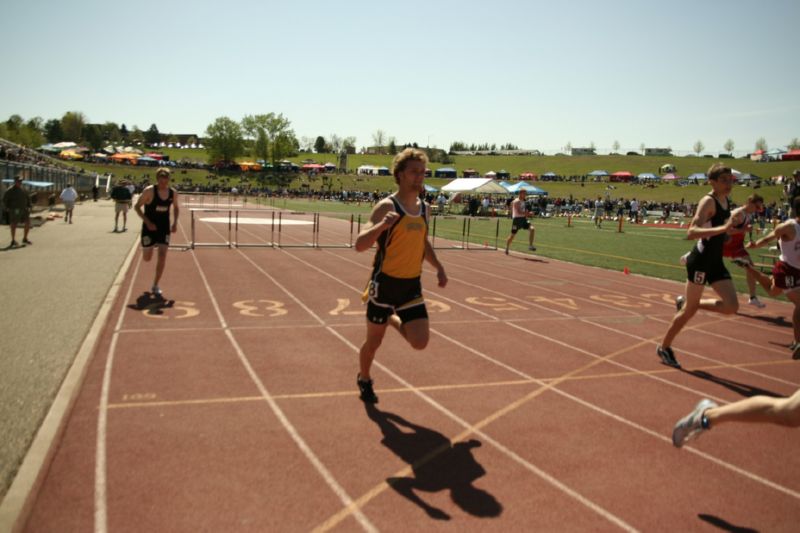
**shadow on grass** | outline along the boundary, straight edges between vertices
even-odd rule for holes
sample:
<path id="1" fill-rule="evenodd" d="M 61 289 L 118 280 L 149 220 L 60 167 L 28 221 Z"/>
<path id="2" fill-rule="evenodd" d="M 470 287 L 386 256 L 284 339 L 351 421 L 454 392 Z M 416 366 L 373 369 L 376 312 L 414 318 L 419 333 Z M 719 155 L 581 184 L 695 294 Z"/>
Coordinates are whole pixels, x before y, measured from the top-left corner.
<path id="1" fill-rule="evenodd" d="M 448 514 L 424 501 L 416 492 L 437 492 L 449 489 L 452 501 L 466 512 L 474 516 L 484 518 L 498 517 L 504 509 L 492 494 L 472 484 L 486 472 L 473 456 L 472 449 L 481 446 L 481 442 L 474 439 L 464 442 L 453 443 L 444 435 L 434 430 L 413 423 L 396 414 L 379 410 L 374 404 L 364 404 L 368 417 L 379 426 L 383 435 L 382 444 L 409 465 L 413 472 L 413 477 L 389 477 L 386 481 L 395 491 L 424 510 L 429 517 L 438 520 L 451 520 Z"/>

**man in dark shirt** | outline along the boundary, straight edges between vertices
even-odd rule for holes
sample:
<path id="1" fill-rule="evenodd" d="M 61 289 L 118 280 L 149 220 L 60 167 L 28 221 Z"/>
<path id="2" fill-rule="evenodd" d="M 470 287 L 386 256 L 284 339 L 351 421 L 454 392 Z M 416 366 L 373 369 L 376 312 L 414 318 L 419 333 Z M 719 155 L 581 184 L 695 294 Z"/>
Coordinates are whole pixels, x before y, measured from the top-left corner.
<path id="1" fill-rule="evenodd" d="M 17 224 L 24 223 L 24 227 L 23 246 L 33 243 L 27 239 L 30 228 L 30 211 L 32 206 L 32 202 L 30 196 L 22 187 L 22 177 L 17 175 L 13 186 L 9 188 L 3 196 L 3 206 L 8 213 L 12 240 L 9 247 L 16 247 L 20 244 L 15 240 L 16 234 Z"/>
<path id="2" fill-rule="evenodd" d="M 114 232 L 118 232 L 118 221 L 121 213 L 123 217 L 123 225 L 122 232 L 127 231 L 127 213 L 132 201 L 132 196 L 131 191 L 126 181 L 122 180 L 117 182 L 116 186 L 111 189 L 111 197 L 115 202 L 115 225 Z"/>

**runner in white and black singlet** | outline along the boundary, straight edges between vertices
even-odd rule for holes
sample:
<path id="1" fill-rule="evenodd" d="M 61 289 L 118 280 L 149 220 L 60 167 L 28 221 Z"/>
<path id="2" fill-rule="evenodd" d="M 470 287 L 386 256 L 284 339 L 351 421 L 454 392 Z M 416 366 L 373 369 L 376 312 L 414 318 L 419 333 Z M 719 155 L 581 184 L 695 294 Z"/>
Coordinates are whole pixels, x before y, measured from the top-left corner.
<path id="1" fill-rule="evenodd" d="M 157 185 L 146 187 L 135 205 L 136 212 L 143 220 L 141 239 L 144 261 L 151 261 L 154 247 L 158 247 L 158 256 L 154 280 L 151 291 L 154 297 L 161 297 L 162 293 L 159 284 L 164 270 L 169 243 L 170 233 L 176 232 L 179 212 L 178 193 L 169 185 L 170 173 L 167 169 L 161 168 L 156 173 Z M 172 209 L 172 219 L 169 213 Z"/>
<path id="2" fill-rule="evenodd" d="M 657 346 L 657 353 L 664 365 L 680 368 L 671 347 L 672 341 L 699 309 L 731 314 L 738 310 L 738 300 L 732 279 L 723 262 L 723 249 L 726 235 L 732 231 L 734 221 L 730 216 L 728 197 L 731 191 L 734 178 L 730 168 L 719 163 L 712 166 L 708 171 L 709 181 L 713 191 L 702 198 L 687 233 L 687 238 L 698 240 L 687 259 L 687 279 L 684 296 L 680 296 L 676 299 L 677 313 L 673 318 L 661 344 Z M 720 298 L 702 299 L 705 284 L 710 284 Z"/>
<path id="3" fill-rule="evenodd" d="M 783 293 L 794 305 L 794 310 L 792 318 L 794 337 L 794 341 L 790 347 L 793 359 L 800 360 L 800 215 L 780 224 L 769 234 L 748 244 L 747 248 L 757 248 L 775 240 L 779 242 L 780 253 L 779 260 L 774 263 L 771 277 L 755 269 L 751 264 L 746 266 L 771 296 L 777 296 Z M 800 196 L 794 199 L 793 212 L 800 214 Z"/>

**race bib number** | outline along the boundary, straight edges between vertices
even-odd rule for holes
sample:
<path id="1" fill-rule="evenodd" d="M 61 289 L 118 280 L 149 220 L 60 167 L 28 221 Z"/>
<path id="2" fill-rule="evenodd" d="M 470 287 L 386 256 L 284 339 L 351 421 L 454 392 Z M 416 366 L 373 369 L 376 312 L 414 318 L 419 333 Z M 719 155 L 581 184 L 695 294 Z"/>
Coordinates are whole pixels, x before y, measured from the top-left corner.
<path id="1" fill-rule="evenodd" d="M 706 274 L 707 273 L 703 272 L 698 271 L 694 273 L 694 277 L 693 282 L 696 284 L 705 284 Z"/>

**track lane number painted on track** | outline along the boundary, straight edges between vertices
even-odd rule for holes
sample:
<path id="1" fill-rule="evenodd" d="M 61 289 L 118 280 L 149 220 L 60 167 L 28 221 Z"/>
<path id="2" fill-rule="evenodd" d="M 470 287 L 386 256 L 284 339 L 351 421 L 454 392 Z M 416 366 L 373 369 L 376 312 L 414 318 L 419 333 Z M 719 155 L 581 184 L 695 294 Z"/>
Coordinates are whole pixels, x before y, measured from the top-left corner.
<path id="1" fill-rule="evenodd" d="M 360 309 L 350 309 L 351 301 L 349 298 L 337 298 L 337 306 L 327 313 L 332 316 L 364 315 L 365 311 L 361 305 L 359 305 Z M 426 307 L 429 313 L 443 313 L 451 311 L 451 307 L 443 302 L 433 299 L 425 298 Z"/>
<path id="2" fill-rule="evenodd" d="M 264 299 L 257 300 L 244 300 L 235 302 L 231 305 L 239 310 L 239 313 L 244 316 L 255 317 L 265 317 L 272 318 L 289 314 L 284 303 L 280 301 Z"/>
<path id="3" fill-rule="evenodd" d="M 200 310 L 196 308 L 196 303 L 189 301 L 175 301 L 168 305 L 163 302 L 155 302 L 139 310 L 145 317 L 162 320 L 174 319 L 178 320 L 196 317 L 200 314 Z M 177 311 L 176 314 L 166 312 L 172 310 Z"/>

